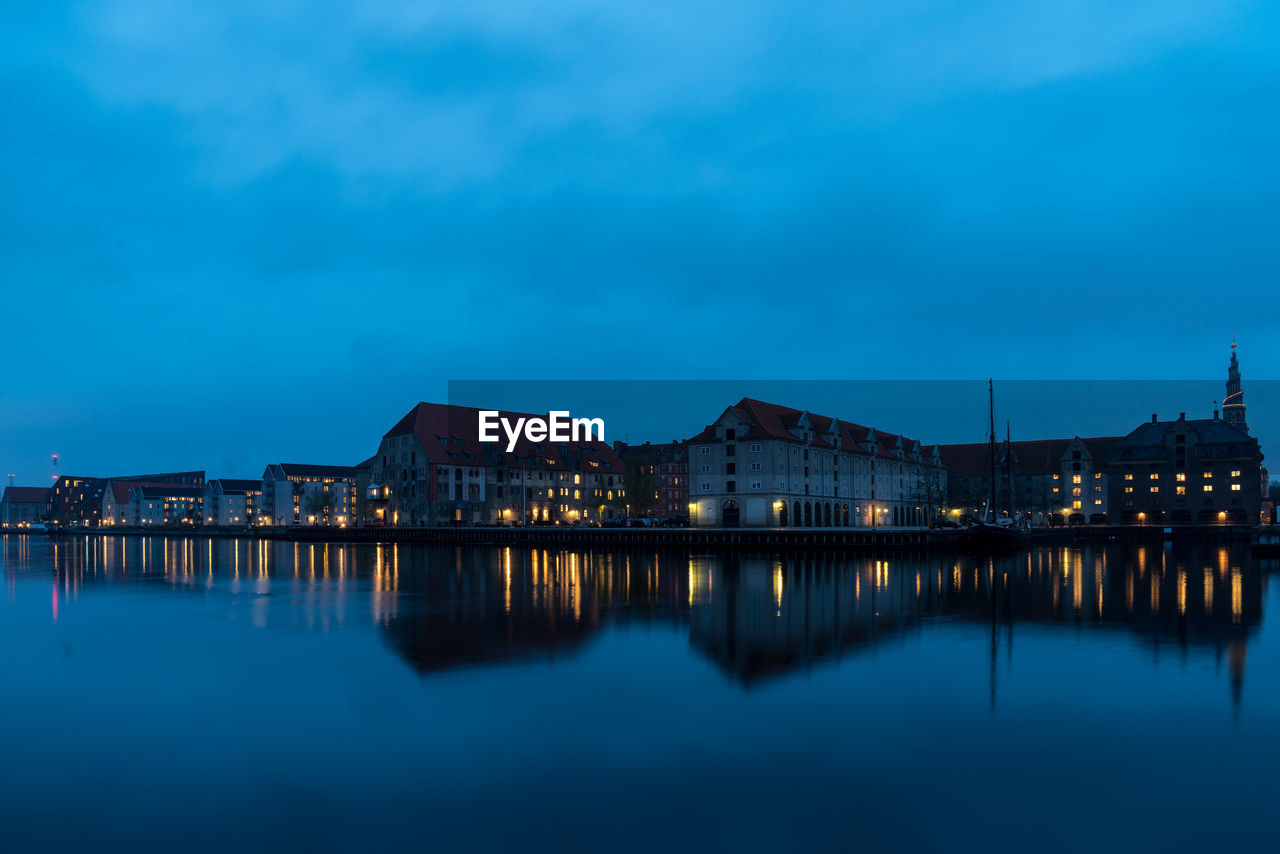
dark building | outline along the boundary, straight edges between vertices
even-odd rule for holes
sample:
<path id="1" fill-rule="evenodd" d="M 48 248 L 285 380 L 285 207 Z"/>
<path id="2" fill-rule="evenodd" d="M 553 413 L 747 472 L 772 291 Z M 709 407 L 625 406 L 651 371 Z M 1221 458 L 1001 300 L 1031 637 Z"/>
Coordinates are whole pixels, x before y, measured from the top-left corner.
<path id="1" fill-rule="evenodd" d="M 637 458 L 655 479 L 655 504 L 650 516 L 669 517 L 689 514 L 688 459 L 687 448 L 682 441 L 677 440 L 672 442 L 659 444 L 645 443 L 638 445 L 629 445 L 623 442 L 614 442 L 614 451 L 628 464 Z"/>
<path id="2" fill-rule="evenodd" d="M 1106 520 L 1108 490 L 1105 460 L 1117 437 L 1076 438 L 1001 442 L 995 446 L 995 515 L 1027 520 L 1033 525 L 1102 523 Z M 990 444 L 986 443 L 939 445 L 942 462 L 947 470 L 949 515 L 982 518 L 990 501 L 992 468 Z"/>
<path id="3" fill-rule="evenodd" d="M 7 527 L 27 526 L 38 523 L 44 518 L 48 489 L 44 487 L 29 487 L 7 486 L 0 500 L 0 525 Z"/>
<path id="4" fill-rule="evenodd" d="M 100 526 L 104 492 L 110 481 L 125 482 L 140 481 L 197 487 L 203 488 L 205 481 L 205 471 L 189 471 L 106 478 L 99 478 L 65 475 L 59 478 L 47 492 L 45 515 L 48 522 L 59 526 L 78 525 L 94 527 Z"/>
<path id="5" fill-rule="evenodd" d="M 1239 427 L 1227 423 L 1215 410 L 1213 419 L 1188 420 L 1183 412 L 1175 421 L 1160 421 L 1156 416 L 1115 443 L 1107 457 L 1110 521 L 1125 524 L 1257 524 L 1261 509 L 1261 465 L 1263 458 L 1258 442 Z"/>

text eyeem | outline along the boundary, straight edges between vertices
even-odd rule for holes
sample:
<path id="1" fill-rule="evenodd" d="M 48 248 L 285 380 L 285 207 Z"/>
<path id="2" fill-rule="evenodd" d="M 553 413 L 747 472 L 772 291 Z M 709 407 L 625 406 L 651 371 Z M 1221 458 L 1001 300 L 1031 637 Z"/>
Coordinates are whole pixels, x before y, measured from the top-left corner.
<path id="1" fill-rule="evenodd" d="M 478 426 L 479 442 L 494 443 L 502 441 L 499 429 L 506 439 L 506 452 L 513 452 L 520 436 L 533 443 L 545 441 L 559 442 L 580 441 L 591 441 L 593 437 L 604 442 L 604 422 L 602 418 L 572 418 L 569 411 L 550 411 L 547 418 L 535 417 L 519 417 L 513 420 L 503 417 L 498 411 L 480 410 L 478 414 Z"/>

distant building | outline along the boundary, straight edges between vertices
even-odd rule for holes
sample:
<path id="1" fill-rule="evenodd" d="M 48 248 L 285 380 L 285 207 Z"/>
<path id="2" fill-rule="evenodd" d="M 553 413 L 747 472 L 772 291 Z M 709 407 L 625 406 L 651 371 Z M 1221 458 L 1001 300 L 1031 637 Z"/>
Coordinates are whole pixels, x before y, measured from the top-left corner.
<path id="1" fill-rule="evenodd" d="M 1075 524 L 1105 523 L 1108 504 L 1106 457 L 1118 437 L 1076 438 L 1001 442 L 995 448 L 995 515 L 1028 520 L 1031 525 L 1042 526 L 1066 521 Z M 948 475 L 948 506 L 954 517 L 983 518 L 991 498 L 991 452 L 989 443 L 940 445 L 941 458 Z"/>
<path id="2" fill-rule="evenodd" d="M 51 524 L 64 527 L 73 525 L 95 527 L 102 523 L 102 512 L 105 493 L 109 484 L 114 481 L 158 483 L 203 487 L 205 482 L 205 473 L 201 471 L 190 471 L 103 478 L 67 475 L 61 476 L 47 492 L 45 517 Z"/>
<path id="3" fill-rule="evenodd" d="M 256 524 L 261 504 L 263 481 L 224 478 L 211 480 L 205 486 L 202 506 L 203 524 L 214 526 L 240 526 Z"/>
<path id="4" fill-rule="evenodd" d="M 352 515 L 357 469 L 351 466 L 282 463 L 266 466 L 262 483 L 262 512 L 273 526 L 309 525 L 314 526 L 343 526 L 354 524 Z"/>
<path id="5" fill-rule="evenodd" d="M 204 487 L 172 484 L 150 485 L 133 484 L 130 490 L 130 525 L 137 526 L 196 525 L 201 519 Z"/>
<path id="6" fill-rule="evenodd" d="M 1110 520 L 1126 524 L 1257 524 L 1261 511 L 1262 453 L 1258 442 L 1239 427 L 1225 422 L 1215 409 L 1212 419 L 1187 420 L 1184 412 L 1175 421 L 1159 421 L 1156 416 L 1114 444 L 1108 456 Z"/>
<path id="7" fill-rule="evenodd" d="M 423 402 L 413 408 L 385 434 L 374 457 L 367 515 L 377 524 L 409 526 L 510 523 L 592 523 L 627 512 L 622 463 L 612 448 L 602 440 L 532 443 L 522 436 L 509 454 L 502 443 L 480 443 L 477 408 Z M 500 416 L 510 419 L 531 417 L 529 413 L 500 412 Z"/>
<path id="8" fill-rule="evenodd" d="M 655 505 L 650 515 L 657 517 L 669 517 L 689 514 L 688 459 L 687 448 L 684 442 L 677 440 L 670 443 L 629 445 L 624 442 L 614 442 L 613 448 L 625 465 L 629 465 L 633 459 L 638 460 L 655 479 Z"/>
<path id="9" fill-rule="evenodd" d="M 1228 424 L 1248 434 L 1248 427 L 1246 421 L 1246 408 L 1243 394 L 1241 376 L 1237 356 L 1237 345 L 1233 337 L 1226 387 L 1226 394 L 1224 398 L 1222 409 L 1222 420 Z"/>
<path id="10" fill-rule="evenodd" d="M 692 525 L 707 527 L 771 527 L 926 526 L 945 501 L 947 475 L 936 446 L 925 446 L 919 441 L 833 418 L 747 398 L 725 409 L 716 421 L 687 442 Z"/>
<path id="11" fill-rule="evenodd" d="M 0 497 L 0 525 L 7 527 L 24 527 L 42 522 L 45 516 L 48 487 L 30 487 L 8 486 Z"/>

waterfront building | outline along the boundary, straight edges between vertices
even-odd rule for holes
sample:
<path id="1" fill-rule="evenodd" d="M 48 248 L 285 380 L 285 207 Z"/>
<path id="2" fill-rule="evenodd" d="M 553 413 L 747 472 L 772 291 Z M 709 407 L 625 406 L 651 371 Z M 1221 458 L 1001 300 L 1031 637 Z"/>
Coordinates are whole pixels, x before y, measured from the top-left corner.
<path id="1" fill-rule="evenodd" d="M 506 451 L 506 442 L 480 443 L 477 408 L 424 402 L 416 405 L 384 435 L 374 459 L 366 513 L 376 524 L 410 526 L 473 524 L 591 524 L 627 512 L 623 462 L 604 441 L 531 442 L 522 434 L 511 452 Z M 503 411 L 498 416 L 510 420 L 543 416 Z"/>
<path id="2" fill-rule="evenodd" d="M 264 472 L 262 484 L 262 512 L 272 526 L 308 525 L 313 526 L 345 526 L 353 523 L 352 512 L 357 469 L 352 466 L 281 463 L 267 466 Z"/>
<path id="3" fill-rule="evenodd" d="M 945 501 L 947 476 L 937 446 L 925 446 L 919 441 L 839 419 L 747 398 L 725 409 L 718 419 L 688 441 L 691 525 L 706 527 L 771 527 L 926 526 Z"/>
<path id="4" fill-rule="evenodd" d="M 38 487 L 7 486 L 0 498 L 0 525 L 7 527 L 25 527 L 42 522 L 45 517 L 48 488 Z"/>
<path id="5" fill-rule="evenodd" d="M 95 527 L 102 524 L 103 500 L 108 487 L 112 482 L 157 483 L 201 487 L 205 484 L 205 474 L 202 470 L 103 478 L 66 475 L 59 477 L 47 492 L 45 515 L 47 521 L 56 526 L 80 526 Z"/>
<path id="6" fill-rule="evenodd" d="M 644 467 L 644 473 L 654 481 L 654 505 L 649 515 L 662 518 L 688 515 L 689 509 L 688 462 L 687 448 L 684 442 L 677 440 L 672 442 L 656 444 L 647 442 L 633 446 L 619 441 L 613 443 L 614 450 L 627 466 L 635 462 Z"/>
<path id="7" fill-rule="evenodd" d="M 993 515 L 1028 521 L 1032 525 L 1103 523 L 1107 521 L 1108 499 L 1106 457 L 1118 437 L 1075 437 L 1064 439 L 999 442 L 995 448 L 995 506 Z M 991 447 L 989 443 L 940 445 L 941 460 L 947 471 L 948 482 L 947 503 L 952 518 L 980 519 L 984 517 L 991 494 Z"/>
<path id="8" fill-rule="evenodd" d="M 202 523 L 209 526 L 228 525 L 242 526 L 256 524 L 260 509 L 263 485 L 262 481 L 223 478 L 211 480 L 205 485 L 202 507 Z"/>
<path id="9" fill-rule="evenodd" d="M 1113 445 L 1106 462 L 1110 472 L 1109 485 L 1110 520 L 1125 524 L 1257 524 L 1261 510 L 1262 453 L 1257 440 L 1235 425 L 1226 422 L 1215 409 L 1211 419 L 1187 419 L 1184 412 L 1174 421 L 1160 421 L 1156 415 Z"/>
<path id="10" fill-rule="evenodd" d="M 146 485 L 134 483 L 129 485 L 129 524 L 134 526 L 193 525 L 200 521 L 204 492 L 204 486 L 188 486 L 172 484 Z"/>

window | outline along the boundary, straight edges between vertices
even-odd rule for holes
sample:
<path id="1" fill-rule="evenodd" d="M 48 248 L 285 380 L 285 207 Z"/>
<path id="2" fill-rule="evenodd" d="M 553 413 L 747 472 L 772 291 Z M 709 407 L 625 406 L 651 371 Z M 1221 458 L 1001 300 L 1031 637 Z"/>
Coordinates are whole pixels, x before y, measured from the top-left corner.
<path id="1" fill-rule="evenodd" d="M 1132 481 L 1133 479 L 1133 474 L 1131 473 L 1126 473 L 1124 476 L 1124 480 L 1127 481 Z"/>
<path id="2" fill-rule="evenodd" d="M 1178 482 L 1185 482 L 1187 476 L 1182 472 L 1178 472 L 1175 477 Z"/>
<path id="3" fill-rule="evenodd" d="M 1096 479 L 1100 479 L 1102 476 L 1101 472 L 1095 472 L 1093 476 Z"/>
<path id="4" fill-rule="evenodd" d="M 1133 491 L 1133 487 L 1125 487 L 1124 490 L 1125 493 L 1132 493 Z"/>
<path id="5" fill-rule="evenodd" d="M 735 439 L 736 433 L 734 429 L 730 428 L 725 430 L 725 440 L 731 441 Z"/>
<path id="6" fill-rule="evenodd" d="M 1241 470 L 1231 470 L 1230 476 L 1234 478 L 1241 476 Z"/>
<path id="7" fill-rule="evenodd" d="M 1149 476 L 1151 480 L 1157 480 L 1159 479 L 1159 475 L 1160 474 L 1152 472 Z"/>
<path id="8" fill-rule="evenodd" d="M 1100 506 L 1104 503 L 1102 499 L 1095 499 L 1095 506 Z"/>
<path id="9" fill-rule="evenodd" d="M 1180 485 L 1176 487 L 1176 495 L 1186 495 L 1186 487 Z"/>
<path id="10" fill-rule="evenodd" d="M 759 462 L 752 462 L 750 465 L 750 470 L 753 472 L 758 472 L 762 470 L 762 464 Z"/>
<path id="11" fill-rule="evenodd" d="M 709 473 L 710 468 L 709 464 L 702 464 L 700 469 L 701 473 Z"/>
<path id="12" fill-rule="evenodd" d="M 1059 479 L 1059 474 L 1055 472 L 1052 476 L 1052 479 L 1056 481 L 1057 480 Z"/>
<path id="13" fill-rule="evenodd" d="M 1082 481 L 1082 476 L 1078 474 L 1072 476 L 1072 484 L 1080 484 Z"/>
<path id="14" fill-rule="evenodd" d="M 1150 488 L 1150 492 L 1154 494 L 1154 493 L 1158 493 L 1160 488 L 1157 486 L 1151 486 Z"/>
<path id="15" fill-rule="evenodd" d="M 1082 502 L 1078 500 L 1074 500 L 1072 504 L 1073 509 L 1078 510 L 1082 508 Z"/>
<path id="16" fill-rule="evenodd" d="M 749 447 L 750 452 L 757 453 L 761 451 L 761 443 L 752 443 Z"/>
<path id="17" fill-rule="evenodd" d="M 709 454 L 710 448 L 707 446 L 701 446 L 699 449 L 699 454 L 704 456 Z"/>
<path id="18" fill-rule="evenodd" d="M 1203 472 L 1203 477 L 1207 479 L 1212 478 L 1212 472 L 1208 471 L 1204 471 L 1206 472 Z"/>
<path id="19" fill-rule="evenodd" d="M 1213 491 L 1213 487 L 1210 483 L 1203 486 L 1203 490 L 1205 493 L 1209 493 Z"/>
<path id="20" fill-rule="evenodd" d="M 751 482 L 751 489 L 757 490 L 761 489 L 761 482 L 757 480 Z"/>
<path id="21" fill-rule="evenodd" d="M 1231 491 L 1237 492 L 1242 490 L 1241 484 L 1233 483 L 1231 486 Z"/>
<path id="22" fill-rule="evenodd" d="M 700 485 L 701 491 L 706 492 L 711 492 L 711 486 L 710 482 L 704 481 Z"/>

